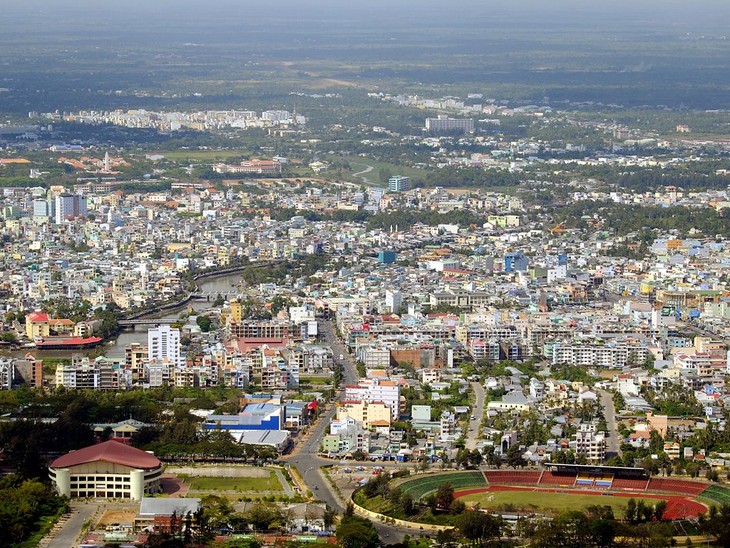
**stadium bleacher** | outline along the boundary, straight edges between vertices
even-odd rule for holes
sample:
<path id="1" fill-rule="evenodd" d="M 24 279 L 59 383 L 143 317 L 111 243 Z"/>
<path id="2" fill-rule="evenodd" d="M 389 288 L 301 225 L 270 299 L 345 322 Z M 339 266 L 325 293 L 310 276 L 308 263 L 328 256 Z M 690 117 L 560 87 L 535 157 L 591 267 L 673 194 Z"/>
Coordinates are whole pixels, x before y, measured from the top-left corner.
<path id="1" fill-rule="evenodd" d="M 612 485 L 612 489 L 620 490 L 643 491 L 647 488 L 648 479 L 643 478 L 639 479 L 633 478 L 614 478 Z"/>
<path id="2" fill-rule="evenodd" d="M 429 493 L 437 490 L 439 486 L 445 483 L 450 483 L 453 487 L 455 491 L 471 488 L 482 487 L 487 487 L 484 475 L 479 471 L 468 471 L 450 474 L 424 475 L 415 477 L 399 485 L 400 489 L 405 493 L 410 494 L 415 500 L 419 500 Z"/>
<path id="3" fill-rule="evenodd" d="M 696 482 L 687 480 L 673 479 L 668 478 L 652 477 L 649 483 L 648 488 L 649 491 L 658 491 L 688 495 L 698 495 L 707 489 L 709 485 L 705 483 Z"/>
<path id="4" fill-rule="evenodd" d="M 559 474 L 549 471 L 545 471 L 542 475 L 538 484 L 540 486 L 550 486 L 571 487 L 575 484 L 576 476 L 573 474 Z"/>
<path id="5" fill-rule="evenodd" d="M 730 504 L 730 490 L 726 487 L 719 485 L 710 485 L 707 489 L 700 494 L 700 498 L 705 499 L 721 504 Z"/>
<path id="6" fill-rule="evenodd" d="M 541 472 L 537 471 L 525 471 L 503 470 L 484 470 L 484 476 L 490 484 L 523 485 L 537 485 L 540 478 Z"/>

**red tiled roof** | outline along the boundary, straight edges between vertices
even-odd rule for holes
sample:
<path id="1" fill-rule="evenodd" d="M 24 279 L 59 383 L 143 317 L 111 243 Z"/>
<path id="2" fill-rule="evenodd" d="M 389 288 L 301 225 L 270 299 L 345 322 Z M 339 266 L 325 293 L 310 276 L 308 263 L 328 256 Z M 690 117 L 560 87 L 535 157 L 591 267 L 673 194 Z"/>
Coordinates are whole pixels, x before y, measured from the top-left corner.
<path id="1" fill-rule="evenodd" d="M 52 346 L 85 346 L 94 345 L 100 343 L 103 339 L 99 337 L 90 337 L 82 338 L 74 337 L 72 338 L 48 338 L 43 341 L 35 344 L 37 347 Z"/>
<path id="2" fill-rule="evenodd" d="M 48 322 L 49 318 L 48 314 L 40 312 L 33 312 L 35 313 L 31 313 L 28 317 L 31 322 Z"/>
<path id="3" fill-rule="evenodd" d="M 159 467 L 161 463 L 155 456 L 143 451 L 112 440 L 74 451 L 58 458 L 51 463 L 51 468 L 65 468 L 92 462 L 103 461 L 141 469 L 151 469 Z"/>

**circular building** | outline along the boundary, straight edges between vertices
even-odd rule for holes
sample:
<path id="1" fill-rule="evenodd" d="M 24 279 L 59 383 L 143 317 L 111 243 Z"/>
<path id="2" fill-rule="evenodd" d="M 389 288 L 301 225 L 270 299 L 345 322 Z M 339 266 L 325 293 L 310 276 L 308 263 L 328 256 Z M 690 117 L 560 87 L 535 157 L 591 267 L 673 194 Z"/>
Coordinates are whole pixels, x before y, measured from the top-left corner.
<path id="1" fill-rule="evenodd" d="M 160 480 L 162 473 L 162 464 L 154 455 L 112 440 L 71 452 L 54 460 L 49 467 L 49 475 L 59 494 L 74 498 L 120 498 L 140 501 L 144 496 L 160 493 Z"/>

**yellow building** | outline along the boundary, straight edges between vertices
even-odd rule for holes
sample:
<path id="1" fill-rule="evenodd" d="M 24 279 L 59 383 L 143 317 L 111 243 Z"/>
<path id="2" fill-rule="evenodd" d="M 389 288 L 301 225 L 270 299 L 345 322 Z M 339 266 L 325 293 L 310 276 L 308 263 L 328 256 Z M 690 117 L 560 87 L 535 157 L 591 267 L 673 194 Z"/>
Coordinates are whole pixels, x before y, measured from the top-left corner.
<path id="1" fill-rule="evenodd" d="M 231 320 L 239 325 L 242 321 L 242 314 L 243 310 L 242 305 L 239 301 L 235 300 L 230 302 L 231 314 Z"/>
<path id="2" fill-rule="evenodd" d="M 47 313 L 35 312 L 26 315 L 26 334 L 29 339 L 32 340 L 39 337 L 50 337 L 50 319 Z"/>
<path id="3" fill-rule="evenodd" d="M 384 422 L 390 425 L 391 421 L 391 410 L 385 403 L 379 402 L 370 403 L 366 401 L 353 400 L 351 401 L 344 401 L 339 404 L 337 408 L 337 419 L 341 420 L 347 417 L 351 418 L 362 423 L 364 429 L 370 429 L 374 422 L 380 425 Z"/>

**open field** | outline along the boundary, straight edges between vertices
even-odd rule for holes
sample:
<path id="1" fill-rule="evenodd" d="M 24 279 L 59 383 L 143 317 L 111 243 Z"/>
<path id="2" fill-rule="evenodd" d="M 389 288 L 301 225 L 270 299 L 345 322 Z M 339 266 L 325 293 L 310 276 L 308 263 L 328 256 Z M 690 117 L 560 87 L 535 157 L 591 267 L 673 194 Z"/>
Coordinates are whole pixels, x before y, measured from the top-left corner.
<path id="1" fill-rule="evenodd" d="M 272 471 L 261 467 L 245 466 L 198 466 L 194 467 L 188 466 L 172 466 L 165 469 L 166 473 L 195 477 L 212 477 L 235 478 L 243 477 L 258 478 L 268 478 Z"/>
<path id="2" fill-rule="evenodd" d="M 191 485 L 191 491 L 201 492 L 204 491 L 223 491 L 246 492 L 256 493 L 260 492 L 283 493 L 283 489 L 274 472 L 270 471 L 268 477 L 195 477 L 187 478 L 186 481 Z"/>
<path id="3" fill-rule="evenodd" d="M 504 486 L 493 486 L 486 489 L 470 489 L 456 492 L 455 496 L 469 505 L 479 504 L 482 508 L 493 508 L 509 506 L 517 510 L 559 512 L 593 505 L 610 506 L 616 516 L 621 516 L 630 498 L 643 501 L 651 507 L 658 500 L 667 500 L 668 506 L 665 515 L 671 519 L 687 517 L 695 517 L 706 510 L 705 506 L 688 498 L 659 495 L 642 494 L 640 496 L 624 493 L 609 494 L 604 492 L 564 491 L 543 490 L 532 488 L 520 488 Z"/>
<path id="4" fill-rule="evenodd" d="M 424 177 L 426 173 L 423 169 L 405 166 L 400 166 L 393 163 L 375 160 L 369 157 L 349 156 L 334 156 L 328 155 L 324 159 L 329 162 L 348 162 L 351 168 L 349 172 L 343 170 L 343 178 L 350 181 L 358 183 L 363 183 L 363 177 L 368 179 L 370 185 L 383 187 L 387 186 L 387 181 L 384 182 L 380 180 L 379 175 L 380 170 L 384 169 L 388 171 L 393 175 L 398 175 L 407 176 L 415 179 L 419 179 Z M 369 166 L 374 169 L 366 173 L 362 173 Z M 353 175 L 356 173 L 361 173 L 361 175 Z"/>

